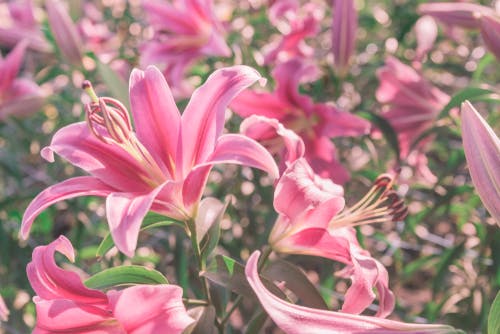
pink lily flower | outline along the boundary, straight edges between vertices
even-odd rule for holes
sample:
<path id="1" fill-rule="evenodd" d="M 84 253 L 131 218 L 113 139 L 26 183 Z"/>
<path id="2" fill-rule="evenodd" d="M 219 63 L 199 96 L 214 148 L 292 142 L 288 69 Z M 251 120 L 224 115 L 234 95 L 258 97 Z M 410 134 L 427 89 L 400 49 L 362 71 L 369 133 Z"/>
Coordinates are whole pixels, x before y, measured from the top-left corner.
<path id="1" fill-rule="evenodd" d="M 3 60 L 0 56 L 0 120 L 3 120 L 9 116 L 24 116 L 36 112 L 42 107 L 44 99 L 40 87 L 34 82 L 28 79 L 17 77 L 24 57 L 28 41 L 24 40 L 17 45 Z"/>
<path id="2" fill-rule="evenodd" d="M 419 175 L 430 177 L 429 182 L 435 182 L 435 178 L 428 168 L 425 156 L 422 152 L 424 146 L 431 139 L 421 141 L 417 147 L 413 147 L 416 139 L 424 132 L 433 126 L 436 117 L 449 100 L 449 96 L 425 80 L 422 75 L 393 57 L 387 57 L 385 66 L 379 69 L 377 73 L 380 84 L 376 92 L 376 99 L 385 106 L 382 111 L 382 115 L 391 125 L 397 134 L 400 148 L 400 158 L 415 166 Z M 413 149 L 417 152 L 418 157 L 414 156 Z"/>
<path id="3" fill-rule="evenodd" d="M 344 76 L 347 72 L 353 54 L 355 50 L 356 35 L 358 24 L 358 18 L 357 11 L 355 7 L 354 0 L 333 0 L 333 12 L 332 35 L 332 50 L 334 57 L 334 68 L 340 76 Z"/>
<path id="4" fill-rule="evenodd" d="M 343 334 L 379 334 L 396 333 L 419 334 L 460 334 L 462 332 L 445 325 L 409 324 L 391 320 L 368 316 L 355 315 L 347 313 L 323 310 L 316 309 L 292 304 L 279 298 L 266 289 L 259 276 L 258 271 L 258 260 L 260 255 L 260 251 L 256 251 L 250 256 L 245 269 L 245 274 L 250 285 L 257 296 L 262 306 L 278 327 L 288 334 L 320 333 Z"/>
<path id="5" fill-rule="evenodd" d="M 318 71 L 315 66 L 304 62 L 298 59 L 294 59 L 277 66 L 273 72 L 273 76 L 277 83 L 277 89 L 272 93 L 252 91 L 245 91 L 234 100 L 230 107 L 243 118 L 252 115 L 258 115 L 276 119 L 287 128 L 295 132 L 303 139 L 306 149 L 305 157 L 311 165 L 316 173 L 323 177 L 328 177 L 338 183 L 345 183 L 349 178 L 349 172 L 337 161 L 335 147 L 329 138 L 345 136 L 356 136 L 367 134 L 370 129 L 370 122 L 346 112 L 341 111 L 329 104 L 321 103 L 315 103 L 310 96 L 299 94 L 298 89 L 299 84 L 317 77 Z"/>
<path id="6" fill-rule="evenodd" d="M 462 104 L 461 112 L 463 144 L 466 158 L 473 183 L 483 203 L 497 223 L 500 227 L 500 140 L 491 127 L 485 121 L 470 103 L 467 101 Z"/>
<path id="7" fill-rule="evenodd" d="M 184 97 L 192 91 L 191 86 L 184 81 L 187 68 L 194 62 L 202 57 L 213 56 L 230 57 L 231 51 L 223 37 L 224 30 L 221 23 L 216 17 L 213 6 L 212 0 L 176 0 L 171 3 L 156 0 L 152 1 L 143 1 L 143 7 L 147 15 L 149 23 L 154 29 L 154 38 L 141 46 L 141 65 L 158 65 L 173 89 L 174 96 Z"/>
<path id="8" fill-rule="evenodd" d="M 34 8 L 32 0 L 22 0 L 20 1 L 11 1 L 3 5 L 7 6 L 7 10 L 3 11 L 4 15 L 0 15 L 0 44 L 12 48 L 20 42 L 24 40 L 29 41 L 28 45 L 30 49 L 41 52 L 51 52 L 51 47 L 46 40 L 43 34 L 39 24 L 36 20 L 34 14 Z"/>
<path id="9" fill-rule="evenodd" d="M 245 66 L 236 66 L 217 70 L 195 91 L 182 116 L 176 106 L 168 85 L 160 71 L 152 66 L 143 71 L 135 69 L 130 77 L 130 92 L 132 111 L 136 132 L 132 129 L 127 110 L 120 102 L 110 98 L 97 98 L 88 85 L 87 89 L 94 101 L 86 106 L 87 122 L 73 124 L 59 130 L 54 136 L 50 146 L 43 149 L 42 154 L 48 161 L 53 161 L 53 151 L 73 164 L 87 171 L 91 176 L 75 177 L 50 187 L 38 195 L 27 208 L 23 218 L 21 236 L 26 238 L 34 219 L 42 210 L 56 202 L 70 198 L 86 195 L 106 197 L 107 218 L 113 240 L 118 249 L 129 256 L 133 256 L 142 219 L 150 210 L 184 221 L 193 220 L 196 216 L 197 209 L 211 166 L 216 163 L 234 163 L 259 168 L 270 173 L 272 177 L 278 177 L 278 169 L 270 153 L 254 140 L 239 134 L 222 134 L 224 127 L 224 112 L 229 102 L 245 88 L 261 78 L 253 68 Z"/>
<path id="10" fill-rule="evenodd" d="M 46 3 L 47 17 L 56 42 L 64 57 L 73 65 L 81 65 L 83 53 L 82 47 L 83 43 L 77 29 L 64 5 L 64 3 L 59 0 L 47 0 Z"/>
<path id="11" fill-rule="evenodd" d="M 57 266 L 54 257 L 56 251 L 66 256 L 70 261 L 74 262 L 74 250 L 69 240 L 65 236 L 61 236 L 48 245 L 36 247 L 33 252 L 33 260 L 27 266 L 28 279 L 37 295 L 33 299 L 36 306 L 37 318 L 36 326 L 33 333 L 38 334 L 62 332 L 69 333 L 112 333 L 121 334 L 172 333 L 180 333 L 194 321 L 187 313 L 182 301 L 182 290 L 179 286 L 171 285 L 138 285 L 119 290 L 111 290 L 106 293 L 85 287 L 79 275 L 75 272 L 62 269 Z"/>
<path id="12" fill-rule="evenodd" d="M 298 1 L 290 0 L 280 0 L 273 3 L 269 10 L 269 20 L 282 34 L 278 39 L 263 47 L 264 57 L 264 64 L 268 64 L 284 62 L 293 58 L 308 58 L 314 55 L 314 49 L 305 43 L 305 39 L 316 35 L 319 30 L 319 23 L 322 18 L 323 11 L 319 8 L 317 4 L 309 3 L 301 7 Z"/>
<path id="13" fill-rule="evenodd" d="M 421 62 L 425 56 L 433 47 L 435 42 L 438 35 L 438 28 L 436 22 L 431 16 L 425 15 L 420 18 L 417 21 L 414 26 L 417 43 L 416 53 L 414 60 L 418 62 Z"/>
<path id="14" fill-rule="evenodd" d="M 366 196 L 350 208 L 346 208 L 342 187 L 315 174 L 305 160 L 301 158 L 292 163 L 279 180 L 275 191 L 274 206 L 279 215 L 269 237 L 269 242 L 274 250 L 281 253 L 320 256 L 344 263 L 346 267 L 338 274 L 353 281 L 346 294 L 342 312 L 358 314 L 371 304 L 376 297 L 373 288 L 377 289 L 380 302 L 377 316 L 384 317 L 391 313 L 394 307 L 394 297 L 388 286 L 388 275 L 383 265 L 371 257 L 369 253 L 360 246 L 356 238 L 355 226 L 366 224 L 401 220 L 406 216 L 407 210 L 403 203 L 391 188 L 393 181 L 389 176 L 381 176 Z"/>
<path id="15" fill-rule="evenodd" d="M 499 60 L 500 58 L 500 18 L 499 13 L 495 12 L 492 8 L 472 3 L 445 3 L 435 3 L 423 4 L 419 6 L 419 11 L 423 14 L 432 16 L 449 27 L 457 26 L 468 29 L 476 29 L 480 31 L 486 46 Z"/>
<path id="16" fill-rule="evenodd" d="M 6 322 L 8 319 L 9 313 L 10 313 L 2 297 L 0 295 L 0 321 L 2 321 Z"/>

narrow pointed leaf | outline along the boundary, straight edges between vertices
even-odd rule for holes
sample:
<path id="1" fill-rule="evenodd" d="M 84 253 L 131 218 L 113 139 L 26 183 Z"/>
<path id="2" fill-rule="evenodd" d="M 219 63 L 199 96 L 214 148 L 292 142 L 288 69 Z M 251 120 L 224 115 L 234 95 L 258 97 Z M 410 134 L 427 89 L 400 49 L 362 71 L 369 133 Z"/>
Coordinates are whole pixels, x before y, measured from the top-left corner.
<path id="1" fill-rule="evenodd" d="M 492 304 L 488 318 L 488 334 L 491 334 L 500 333 L 500 290 L 497 294 L 495 299 Z"/>
<path id="2" fill-rule="evenodd" d="M 142 284 L 168 284 L 168 280 L 158 271 L 140 266 L 121 266 L 107 269 L 92 276 L 85 281 L 85 285 L 90 288 L 95 289 L 104 290 L 122 286 Z"/>

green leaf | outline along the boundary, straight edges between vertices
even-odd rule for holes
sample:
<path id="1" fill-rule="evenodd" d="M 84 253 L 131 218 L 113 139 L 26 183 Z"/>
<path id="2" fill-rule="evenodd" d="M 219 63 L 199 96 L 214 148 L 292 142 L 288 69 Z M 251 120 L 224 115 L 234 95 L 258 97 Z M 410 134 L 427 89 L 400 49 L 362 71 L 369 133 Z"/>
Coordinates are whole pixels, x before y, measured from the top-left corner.
<path id="1" fill-rule="evenodd" d="M 316 288 L 309 280 L 304 272 L 295 265 L 287 261 L 278 259 L 270 264 L 264 269 L 263 274 L 274 281 L 282 281 L 286 282 L 286 287 L 292 291 L 302 302 L 305 306 L 314 308 L 327 310 L 328 307 Z"/>
<path id="2" fill-rule="evenodd" d="M 209 229 L 201 240 L 200 245 L 201 254 L 205 262 L 208 257 L 218 244 L 220 237 L 220 224 L 230 201 L 230 197 L 228 196 L 223 205 L 219 200 L 210 198 L 205 198 L 200 205 L 200 207 L 209 200 L 214 200 L 218 202 L 217 205 L 219 209 L 213 220 Z"/>
<path id="3" fill-rule="evenodd" d="M 224 287 L 234 292 L 247 298 L 257 299 L 246 278 L 244 266 L 239 263 L 235 260 L 226 256 L 221 255 L 217 255 L 205 272 L 200 273 L 200 275 L 205 277 L 212 282 L 216 284 Z M 282 299 L 286 299 L 286 295 L 268 279 L 261 276 L 262 281 L 268 290 Z"/>
<path id="4" fill-rule="evenodd" d="M 121 102 L 130 110 L 128 88 L 127 83 L 120 77 L 118 76 L 116 72 L 107 65 L 101 62 L 98 58 L 94 56 L 94 59 L 96 63 L 96 68 L 99 75 L 109 91 L 112 96 Z"/>
<path id="5" fill-rule="evenodd" d="M 372 122 L 383 134 L 385 138 L 394 151 L 397 159 L 399 160 L 400 153 L 399 142 L 396 133 L 393 128 L 387 120 L 382 117 L 372 113 L 365 112 L 361 112 L 356 114 L 357 115 Z"/>
<path id="6" fill-rule="evenodd" d="M 252 317 L 248 323 L 245 333 L 246 334 L 257 334 L 262 332 L 261 330 L 265 323 L 268 318 L 267 314 L 264 310 L 260 309 L 259 309 L 256 314 Z"/>
<path id="7" fill-rule="evenodd" d="M 168 284 L 168 280 L 158 271 L 140 266 L 130 265 L 132 266 L 122 266 L 110 268 L 98 273 L 87 279 L 84 283 L 89 288 L 101 290 L 107 290 L 118 286 L 144 284 Z"/>
<path id="8" fill-rule="evenodd" d="M 210 305 L 211 306 L 200 306 L 189 310 L 188 313 L 192 318 L 196 319 L 196 321 L 183 331 L 183 334 L 217 334 L 218 332 L 215 326 L 215 321 L 216 315 L 214 307 Z"/>
<path id="9" fill-rule="evenodd" d="M 488 318 L 488 334 L 496 334 L 500 333 L 500 291 L 499 291 L 496 296 L 491 307 Z"/>
<path id="10" fill-rule="evenodd" d="M 448 271 L 449 266 L 457 259 L 461 256 L 465 249 L 464 244 L 466 243 L 462 241 L 462 243 L 443 252 L 441 259 L 437 265 L 437 272 L 434 278 L 432 286 L 433 290 L 433 294 L 435 294 L 442 289 L 443 285 L 443 281 Z"/>
<path id="11" fill-rule="evenodd" d="M 459 106 L 466 100 L 473 100 L 479 97 L 483 97 L 486 95 L 494 94 L 494 92 L 490 90 L 476 87 L 469 87 L 462 90 L 457 93 L 451 98 L 449 102 L 442 110 L 439 115 L 438 120 L 448 115 L 449 111 L 454 108 Z"/>
<path id="12" fill-rule="evenodd" d="M 153 228 L 165 226 L 176 225 L 184 227 L 182 223 L 178 221 L 153 212 L 149 212 L 144 219 L 140 231 L 142 231 Z M 115 245 L 109 232 L 102 241 L 99 246 L 96 253 L 96 257 L 102 257 Z"/>

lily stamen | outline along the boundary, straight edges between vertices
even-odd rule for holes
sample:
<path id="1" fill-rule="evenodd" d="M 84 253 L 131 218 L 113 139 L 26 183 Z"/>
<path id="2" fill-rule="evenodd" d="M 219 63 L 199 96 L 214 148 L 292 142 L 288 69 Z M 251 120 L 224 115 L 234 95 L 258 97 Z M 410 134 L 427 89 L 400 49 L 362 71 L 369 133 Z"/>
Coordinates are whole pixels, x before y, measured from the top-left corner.
<path id="1" fill-rule="evenodd" d="M 384 174 L 377 178 L 373 186 L 363 198 L 351 207 L 346 209 L 335 217 L 330 223 L 331 228 L 337 228 L 349 226 L 357 226 L 374 223 L 381 223 L 393 221 L 399 221 L 405 218 L 408 213 L 407 208 L 403 201 L 392 188 L 394 180 L 391 176 Z"/>

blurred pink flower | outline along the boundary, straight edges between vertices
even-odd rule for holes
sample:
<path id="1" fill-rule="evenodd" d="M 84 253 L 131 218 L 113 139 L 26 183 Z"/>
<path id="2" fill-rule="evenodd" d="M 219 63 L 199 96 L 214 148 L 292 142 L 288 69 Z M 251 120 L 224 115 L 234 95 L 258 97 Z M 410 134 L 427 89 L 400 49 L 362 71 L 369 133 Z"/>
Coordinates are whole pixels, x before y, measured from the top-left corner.
<path id="1" fill-rule="evenodd" d="M 60 237 L 48 245 L 36 247 L 33 252 L 33 260 L 27 265 L 27 275 L 33 289 L 37 295 L 34 299 L 37 315 L 37 321 L 33 333 L 38 334 L 47 333 L 121 333 L 125 334 L 158 333 L 180 333 L 194 321 L 187 313 L 182 301 L 182 289 L 174 285 L 138 285 L 119 290 L 111 290 L 106 293 L 85 287 L 79 275 L 75 272 L 62 269 L 57 266 L 54 258 L 56 250 L 66 256 L 70 261 L 74 262 L 74 250 L 69 240 L 63 236 Z"/>
<path id="2" fill-rule="evenodd" d="M 0 321 L 2 321 L 6 322 L 8 319 L 9 313 L 10 313 L 2 297 L 0 295 Z"/>
<path id="3" fill-rule="evenodd" d="M 250 285 L 257 296 L 262 306 L 278 327 L 288 334 L 320 333 L 343 334 L 379 334 L 396 333 L 419 334 L 460 334 L 462 332 L 445 325 L 408 324 L 376 317 L 355 315 L 346 313 L 316 309 L 292 304 L 279 298 L 266 289 L 259 276 L 258 271 L 258 260 L 260 255 L 260 251 L 256 251 L 250 256 L 245 269 L 245 274 Z"/>
<path id="4" fill-rule="evenodd" d="M 83 47 L 82 49 L 83 42 L 74 23 L 73 22 L 63 2 L 59 0 L 46 0 L 45 2 L 49 24 L 56 43 L 59 49 L 68 62 L 74 65 L 80 65 L 82 61 L 83 51 Z"/>
<path id="5" fill-rule="evenodd" d="M 274 251 L 290 254 L 300 254 L 324 257 L 347 264 L 339 275 L 352 280 L 352 284 L 348 290 L 342 308 L 343 312 L 359 314 L 376 298 L 373 288 L 377 289 L 380 302 L 377 316 L 384 317 L 392 312 L 394 305 L 394 297 L 388 286 L 388 275 L 383 265 L 371 257 L 369 253 L 360 246 L 356 238 L 355 226 L 401 220 L 406 216 L 407 210 L 403 203 L 392 189 L 392 178 L 385 176 L 380 176 L 366 196 L 350 208 L 346 208 L 342 187 L 316 175 L 304 159 L 297 159 L 282 175 L 276 187 L 274 201 L 274 206 L 279 215 L 269 237 L 269 242 Z"/>
<path id="6" fill-rule="evenodd" d="M 358 20 L 357 9 L 356 11 L 354 0 L 333 0 L 333 12 L 332 35 L 332 50 L 334 57 L 334 68 L 339 76 L 344 76 L 348 70 L 352 56 L 355 50 L 356 39 L 356 35 L 358 24 Z"/>
<path id="7" fill-rule="evenodd" d="M 427 160 L 423 152 L 423 148 L 430 139 L 424 140 L 415 145 L 415 141 L 427 130 L 433 127 L 437 116 L 441 110 L 449 101 L 449 96 L 425 80 L 422 75 L 393 57 L 387 57 L 385 66 L 379 69 L 377 73 L 380 84 L 376 92 L 376 98 L 380 103 L 385 105 L 382 111 L 382 116 L 388 121 L 395 131 L 398 137 L 400 152 L 400 158 L 416 168 L 419 175 L 424 176 L 432 183 L 436 181 L 435 177 L 427 167 Z M 416 157 L 413 151 L 418 152 Z"/>
<path id="8" fill-rule="evenodd" d="M 450 27 L 456 26 L 468 29 L 476 29 L 480 30 L 483 39 L 487 48 L 500 60 L 500 14 L 491 8 L 477 4 L 471 3 L 440 2 L 436 3 L 421 4 L 418 11 L 423 14 L 432 16 L 447 26 Z"/>
<path id="9" fill-rule="evenodd" d="M 416 53 L 414 60 L 420 63 L 427 54 L 433 47 L 435 42 L 438 35 L 438 28 L 436 22 L 431 16 L 425 15 L 418 19 L 414 26 L 417 43 Z"/>
<path id="10" fill-rule="evenodd" d="M 58 201 L 78 196 L 89 195 L 106 197 L 106 211 L 112 237 L 118 249 L 129 256 L 133 256 L 143 216 L 150 210 L 184 221 L 195 218 L 198 204 L 212 165 L 218 163 L 237 163 L 263 169 L 274 177 L 278 177 L 278 168 L 268 151 L 254 140 L 239 134 L 222 134 L 224 127 L 224 113 L 228 103 L 245 88 L 261 78 L 253 68 L 245 66 L 236 66 L 217 70 L 194 93 L 182 116 L 176 106 L 167 83 L 159 70 L 152 66 L 145 71 L 133 70 L 130 80 L 130 92 L 132 111 L 136 132 L 132 130 L 128 113 L 121 103 L 111 98 L 97 98 L 93 92 L 93 102 L 86 106 L 87 122 L 73 124 L 61 129 L 54 135 L 51 145 L 42 150 L 42 155 L 51 162 L 55 152 L 73 164 L 89 172 L 91 176 L 76 177 L 47 188 L 32 201 L 24 214 L 21 231 L 22 237 L 26 238 L 35 217 L 47 207 Z"/>
<path id="11" fill-rule="evenodd" d="M 28 79 L 22 78 L 17 78 L 23 61 L 28 41 L 24 40 L 17 45 L 3 60 L 0 56 L 0 120 L 4 120 L 7 116 L 25 116 L 33 113 L 37 111 L 42 107 L 44 99 L 40 87 L 34 82 Z"/>
<path id="12" fill-rule="evenodd" d="M 175 0 L 171 2 L 154 0 L 152 1 L 143 1 L 143 7 L 147 15 L 148 22 L 154 29 L 153 39 L 144 43 L 141 47 L 141 65 L 155 65 L 159 66 L 172 88 L 175 97 L 184 97 L 192 91 L 192 87 L 185 82 L 186 70 L 191 64 L 202 57 L 213 56 L 230 57 L 231 51 L 224 40 L 222 23 L 215 16 L 212 0 Z"/>
<path id="13" fill-rule="evenodd" d="M 306 150 L 305 157 L 311 165 L 316 173 L 323 177 L 328 177 L 338 183 L 345 183 L 349 178 L 349 173 L 340 164 L 335 157 L 335 147 L 329 138 L 345 136 L 358 136 L 368 133 L 370 128 L 369 122 L 349 113 L 341 111 L 329 104 L 323 103 L 316 103 L 307 95 L 299 94 L 299 84 L 308 81 L 318 76 L 318 71 L 316 67 L 299 59 L 293 59 L 276 67 L 272 73 L 277 83 L 277 89 L 272 93 L 245 91 L 233 100 L 231 108 L 242 117 L 247 117 L 251 115 L 259 115 L 276 119 L 288 129 L 295 131 L 304 141 Z"/>
<path id="14" fill-rule="evenodd" d="M 30 49 L 42 52 L 51 52 L 51 47 L 46 40 L 42 32 L 40 24 L 36 20 L 34 14 L 33 0 L 19 0 L 17 1 L 10 1 L 1 5 L 7 6 L 7 11 L 0 11 L 5 15 L 0 15 L 0 44 L 12 48 L 17 44 L 23 40 L 27 40 Z"/>
<path id="15" fill-rule="evenodd" d="M 462 135 L 465 154 L 473 183 L 483 203 L 497 223 L 500 227 L 500 140 L 493 130 L 485 121 L 470 103 L 467 101 L 462 104 L 461 112 L 462 124 Z"/>
<path id="16" fill-rule="evenodd" d="M 296 57 L 303 58 L 308 58 L 314 55 L 314 49 L 305 43 L 305 38 L 315 36 L 319 31 L 319 23 L 323 15 L 323 10 L 319 8 L 317 3 L 308 3 L 301 7 L 298 0 L 278 0 L 273 3 L 269 10 L 269 20 L 280 32 L 281 36 L 267 45 L 263 47 L 264 59 L 264 64 L 280 63 Z"/>

